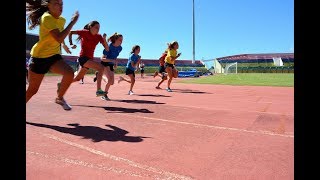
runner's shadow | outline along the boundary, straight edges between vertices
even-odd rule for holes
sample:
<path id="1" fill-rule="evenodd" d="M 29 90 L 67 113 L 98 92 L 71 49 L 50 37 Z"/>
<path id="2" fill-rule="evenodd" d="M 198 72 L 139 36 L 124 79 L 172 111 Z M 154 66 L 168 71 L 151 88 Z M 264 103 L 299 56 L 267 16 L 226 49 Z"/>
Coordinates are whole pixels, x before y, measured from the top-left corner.
<path id="1" fill-rule="evenodd" d="M 154 112 L 147 109 L 140 109 L 128 108 L 118 107 L 114 107 L 98 106 L 82 105 L 71 105 L 74 106 L 87 107 L 91 107 L 102 108 L 108 111 L 113 111 L 108 113 L 154 113 Z"/>
<path id="2" fill-rule="evenodd" d="M 143 138 L 149 138 L 151 137 L 135 136 L 126 136 L 129 132 L 123 129 L 110 125 L 105 125 L 111 129 L 104 129 L 99 127 L 93 126 L 82 126 L 77 123 L 71 124 L 66 124 L 69 126 L 73 126 L 71 127 L 65 127 L 38 123 L 26 122 L 26 124 L 32 125 L 34 126 L 52 129 L 60 132 L 69 134 L 82 137 L 84 139 L 90 139 L 94 142 L 109 141 L 113 142 L 117 141 L 132 142 L 139 142 L 143 141 Z"/>
<path id="3" fill-rule="evenodd" d="M 212 94 L 212 93 L 200 91 L 188 89 L 171 89 L 174 91 L 172 92 L 185 93 L 200 94 Z"/>
<path id="4" fill-rule="evenodd" d="M 138 96 L 144 96 L 157 97 L 172 97 L 170 96 L 158 94 L 135 94 Z"/>
<path id="5" fill-rule="evenodd" d="M 164 103 L 154 101 L 144 100 L 111 100 L 114 101 L 120 102 L 131 103 L 146 104 L 166 104 Z"/>

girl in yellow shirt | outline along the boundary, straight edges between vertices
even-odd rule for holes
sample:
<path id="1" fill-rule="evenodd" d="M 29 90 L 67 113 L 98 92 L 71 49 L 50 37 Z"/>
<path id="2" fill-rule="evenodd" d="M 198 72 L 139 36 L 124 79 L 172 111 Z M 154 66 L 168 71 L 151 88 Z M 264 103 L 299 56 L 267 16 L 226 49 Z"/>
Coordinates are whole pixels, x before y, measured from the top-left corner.
<path id="1" fill-rule="evenodd" d="M 178 76 L 178 72 L 176 68 L 175 67 L 175 60 L 182 54 L 180 53 L 177 54 L 177 50 L 179 47 L 179 45 L 177 41 L 174 41 L 168 44 L 168 46 L 167 55 L 165 59 L 165 65 L 166 71 L 168 75 L 169 79 L 167 83 L 167 88 L 165 89 L 169 92 L 173 92 L 172 91 L 170 87 L 171 83 L 173 78 L 177 78 Z"/>
<path id="2" fill-rule="evenodd" d="M 30 53 L 31 55 L 29 67 L 29 85 L 26 94 L 26 104 L 30 99 L 31 97 L 37 93 L 45 74 L 49 71 L 62 75 L 61 85 L 58 87 L 57 96 L 55 102 L 60 105 L 66 110 L 71 110 L 71 106 L 65 101 L 63 97 L 73 80 L 74 75 L 73 70 L 63 59 L 61 55 L 61 45 L 67 53 L 71 53 L 68 47 L 65 45 L 64 40 L 78 19 L 79 13 L 77 12 L 72 16 L 71 21 L 65 29 L 64 26 L 66 21 L 64 17 L 61 16 L 63 7 L 63 0 L 48 0 L 40 1 L 28 1 L 26 4 L 26 11 L 28 14 L 27 20 L 29 25 L 29 29 L 33 29 L 39 25 L 39 40 L 32 48 Z"/>

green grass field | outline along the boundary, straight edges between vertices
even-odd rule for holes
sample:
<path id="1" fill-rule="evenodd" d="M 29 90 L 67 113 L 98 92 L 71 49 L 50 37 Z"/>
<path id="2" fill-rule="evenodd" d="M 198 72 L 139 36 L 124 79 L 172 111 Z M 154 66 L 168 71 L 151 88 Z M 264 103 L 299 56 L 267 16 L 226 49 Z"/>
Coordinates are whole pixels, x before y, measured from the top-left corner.
<path id="1" fill-rule="evenodd" d="M 293 87 L 294 85 L 294 74 L 292 73 L 239 73 L 237 74 L 227 74 L 229 75 L 221 74 L 216 74 L 212 76 L 203 76 L 199 78 L 196 78 L 181 80 L 178 82 L 185 83 L 206 84 L 211 84 L 232 85 L 238 85 L 259 86 L 272 86 L 289 87 Z"/>

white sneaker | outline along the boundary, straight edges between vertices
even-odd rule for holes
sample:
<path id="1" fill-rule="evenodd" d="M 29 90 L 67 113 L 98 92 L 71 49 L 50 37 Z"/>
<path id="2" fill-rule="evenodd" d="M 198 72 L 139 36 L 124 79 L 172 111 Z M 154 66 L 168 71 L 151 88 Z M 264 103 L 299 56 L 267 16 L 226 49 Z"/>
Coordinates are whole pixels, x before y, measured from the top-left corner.
<path id="1" fill-rule="evenodd" d="M 169 92 L 172 92 L 171 88 L 167 88 L 165 89 Z"/>
<path id="2" fill-rule="evenodd" d="M 103 96 L 101 96 L 101 99 L 107 101 L 111 101 L 111 100 L 106 94 Z"/>
<path id="3" fill-rule="evenodd" d="M 64 110 L 70 110 L 73 108 L 63 99 L 65 98 L 60 99 L 56 98 L 55 100 L 55 104 L 56 103 L 62 106 Z"/>
<path id="4" fill-rule="evenodd" d="M 128 94 L 129 95 L 133 95 L 134 94 L 133 91 L 129 91 Z"/>

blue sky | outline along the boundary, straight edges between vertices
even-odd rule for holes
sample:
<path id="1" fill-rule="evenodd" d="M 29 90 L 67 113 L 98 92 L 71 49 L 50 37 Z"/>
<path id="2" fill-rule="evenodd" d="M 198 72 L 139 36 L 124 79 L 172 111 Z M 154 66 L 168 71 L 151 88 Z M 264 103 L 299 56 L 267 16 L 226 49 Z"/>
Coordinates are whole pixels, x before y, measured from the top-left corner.
<path id="1" fill-rule="evenodd" d="M 250 53 L 285 53 L 294 51 L 294 0 L 195 0 L 195 60 L 210 59 L 232 55 Z M 83 26 L 93 20 L 99 21 L 101 34 L 105 33 L 109 36 L 116 32 L 123 34 L 124 38 L 122 45 L 123 49 L 118 58 L 128 58 L 132 46 L 138 44 L 141 48 L 140 54 L 143 59 L 158 59 L 163 51 L 167 48 L 167 43 L 177 39 L 180 47 L 178 51 L 182 53 L 179 59 L 184 60 L 193 60 L 192 4 L 192 0 L 119 0 L 115 1 L 107 0 L 64 0 L 64 6 L 62 15 L 69 23 L 73 13 L 78 10 L 80 15 L 79 19 L 73 28 L 74 30 L 83 28 Z M 95 51 L 95 56 L 100 57 L 103 49 L 102 45 L 98 44 Z M 26 32 L 38 34 L 39 29 L 29 30 L 26 22 Z M 76 49 L 72 51 L 72 55 L 78 56 L 80 51 L 80 45 Z M 78 36 L 73 36 L 74 40 Z"/>

